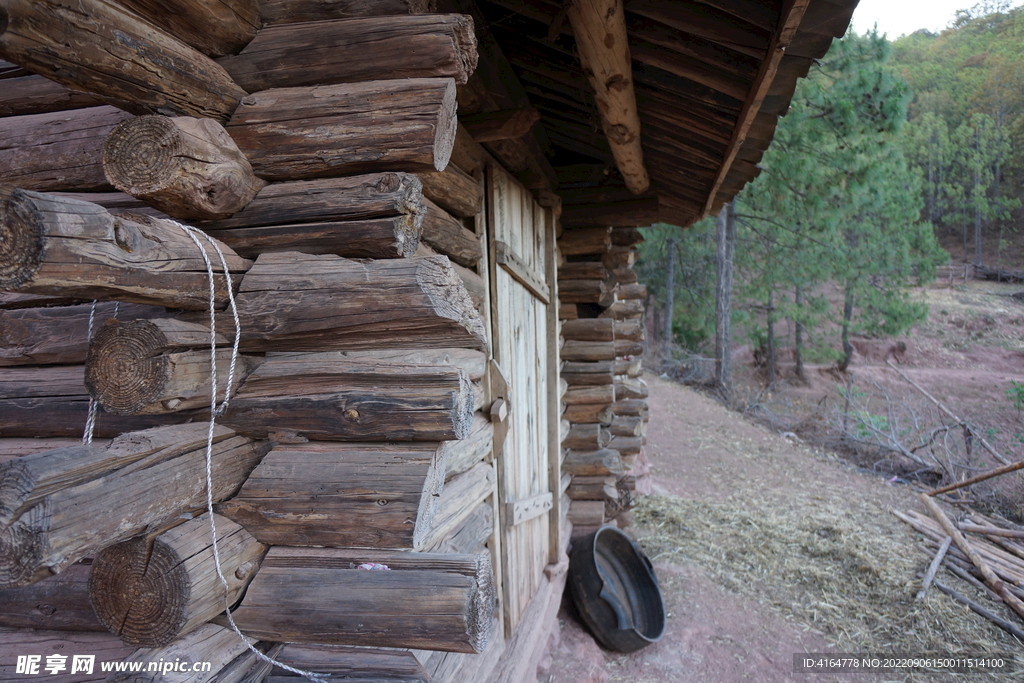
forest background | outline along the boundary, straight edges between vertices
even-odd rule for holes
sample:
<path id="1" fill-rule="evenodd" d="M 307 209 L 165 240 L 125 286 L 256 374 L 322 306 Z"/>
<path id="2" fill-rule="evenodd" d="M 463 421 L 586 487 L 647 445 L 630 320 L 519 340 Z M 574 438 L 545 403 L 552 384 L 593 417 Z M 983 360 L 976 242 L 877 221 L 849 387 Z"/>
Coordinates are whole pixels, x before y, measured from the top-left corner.
<path id="1" fill-rule="evenodd" d="M 1024 8 L 1010 9 L 1005 1 L 988 1 L 958 12 L 948 28 L 940 33 L 920 31 L 891 42 L 873 32 L 847 35 L 801 80 L 789 112 L 780 122 L 775 140 L 760 162 L 761 175 L 734 200 L 728 221 L 709 218 L 686 230 L 662 224 L 647 230 L 638 268 L 656 301 L 656 328 L 662 338 L 698 354 L 713 353 L 716 322 L 716 248 L 720 232 L 735 244 L 731 257 L 733 272 L 731 319 L 735 342 L 751 344 L 769 379 L 778 377 L 777 360 L 784 351 L 802 378 L 804 360 L 835 363 L 844 371 L 853 354 L 849 336 L 895 336 L 926 318 L 928 309 L 911 294 L 911 288 L 931 280 L 938 266 L 952 260 L 991 268 L 1020 269 L 1024 186 Z"/>

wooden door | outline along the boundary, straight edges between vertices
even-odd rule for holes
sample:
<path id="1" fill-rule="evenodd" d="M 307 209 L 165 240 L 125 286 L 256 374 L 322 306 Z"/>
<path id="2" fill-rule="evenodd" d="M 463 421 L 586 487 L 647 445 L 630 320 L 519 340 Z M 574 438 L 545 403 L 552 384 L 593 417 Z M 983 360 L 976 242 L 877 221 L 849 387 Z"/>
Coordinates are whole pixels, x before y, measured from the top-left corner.
<path id="1" fill-rule="evenodd" d="M 499 166 L 492 164 L 488 171 L 488 209 L 491 291 L 492 351 L 507 385 L 507 433 L 497 460 L 505 632 L 510 635 L 536 591 L 549 558 L 549 516 L 553 501 L 549 470 L 549 429 L 558 427 L 549 396 L 550 379 L 557 376 L 557 359 L 551 357 L 549 308 L 552 304 L 549 282 L 553 221 L 549 211 L 537 205 L 530 193 Z"/>

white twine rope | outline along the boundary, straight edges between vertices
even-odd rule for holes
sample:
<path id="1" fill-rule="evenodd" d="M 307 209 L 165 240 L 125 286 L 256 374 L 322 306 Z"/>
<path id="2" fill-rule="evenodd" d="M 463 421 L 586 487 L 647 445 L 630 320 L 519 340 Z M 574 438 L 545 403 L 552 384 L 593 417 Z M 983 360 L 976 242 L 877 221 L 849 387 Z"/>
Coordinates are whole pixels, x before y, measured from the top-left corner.
<path id="1" fill-rule="evenodd" d="M 234 621 L 229 600 L 230 588 L 223 573 L 217 543 L 217 534 L 213 508 L 212 458 L 215 418 L 222 415 L 228 404 L 235 371 L 240 341 L 240 323 L 227 264 L 223 253 L 216 241 L 204 232 L 183 224 L 171 221 L 182 229 L 198 248 L 206 266 L 209 286 L 211 392 L 211 413 L 208 427 L 206 452 L 205 456 L 207 507 L 216 573 L 224 590 L 225 614 L 232 629 L 247 647 L 259 659 L 317 683 L 322 683 L 330 675 L 317 673 L 295 668 L 271 658 L 254 647 L 239 629 Z M 217 405 L 217 394 L 215 290 L 213 266 L 197 235 L 203 237 L 217 252 L 226 282 L 227 293 L 235 327 L 234 340 L 223 401 Z"/>
<path id="2" fill-rule="evenodd" d="M 83 445 L 90 445 L 93 439 L 98 413 L 98 403 L 94 398 L 90 397 L 89 401 L 87 419 L 83 434 L 82 441 Z M 93 299 L 91 307 L 88 322 L 87 339 L 91 341 L 96 310 L 97 308 L 97 300 Z M 116 318 L 119 310 L 119 302 L 115 302 L 113 314 L 113 318 Z"/>

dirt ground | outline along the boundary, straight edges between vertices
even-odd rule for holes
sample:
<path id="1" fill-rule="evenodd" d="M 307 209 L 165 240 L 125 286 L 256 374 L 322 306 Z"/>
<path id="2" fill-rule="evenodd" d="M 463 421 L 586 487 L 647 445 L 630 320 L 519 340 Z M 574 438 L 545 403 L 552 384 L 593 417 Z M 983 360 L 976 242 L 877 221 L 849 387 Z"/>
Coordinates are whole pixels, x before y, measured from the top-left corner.
<path id="1" fill-rule="evenodd" d="M 667 626 L 663 640 L 627 657 L 602 650 L 582 628 L 567 603 L 560 614 L 560 641 L 537 679 L 543 683 L 740 683 L 784 683 L 790 681 L 1024 681 L 1024 676 L 979 674 L 793 674 L 793 656 L 798 653 L 866 653 L 901 655 L 932 653 L 1015 654 L 1024 662 L 1022 645 L 933 588 L 922 602 L 913 599 L 929 559 L 917 549 L 922 539 L 887 510 L 924 510 L 913 487 L 846 464 L 837 457 L 775 433 L 728 410 L 716 401 L 683 386 L 649 377 L 651 418 L 647 444 L 655 491 L 637 510 L 637 523 L 629 528 L 654 561 L 666 602 Z M 977 590 L 944 577 L 943 581 L 984 603 Z"/>

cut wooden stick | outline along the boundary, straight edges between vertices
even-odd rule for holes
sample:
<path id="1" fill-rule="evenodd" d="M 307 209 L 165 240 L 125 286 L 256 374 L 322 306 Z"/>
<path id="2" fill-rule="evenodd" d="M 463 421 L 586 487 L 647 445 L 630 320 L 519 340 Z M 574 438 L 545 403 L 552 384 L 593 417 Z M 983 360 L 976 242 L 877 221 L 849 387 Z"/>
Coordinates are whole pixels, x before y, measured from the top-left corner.
<path id="1" fill-rule="evenodd" d="M 972 601 L 953 589 L 937 581 L 934 582 L 935 587 L 959 602 L 960 602 L 1020 640 L 1024 640 L 1024 631 L 1023 631 L 1008 621 L 999 617 L 978 604 Z"/>
<path id="2" fill-rule="evenodd" d="M 948 492 L 1008 473 L 1024 468 L 1024 460 L 1006 465 L 975 476 L 968 479 L 941 487 L 928 492 L 928 495 L 935 495 Z M 1022 535 L 1018 537 L 1024 537 L 1024 533 Z"/>
<path id="3" fill-rule="evenodd" d="M 994 458 L 1004 465 L 1009 465 L 1010 461 L 1000 454 L 979 434 L 964 421 L 953 413 L 901 370 L 893 364 L 891 360 L 886 360 L 887 365 L 891 368 L 905 380 L 920 392 L 940 410 L 962 427 L 970 432 L 973 438 L 976 438 L 983 447 L 990 452 Z"/>
<path id="4" fill-rule="evenodd" d="M 1024 531 L 999 528 L 1000 527 L 987 526 L 965 523 L 960 523 L 959 528 L 963 531 L 972 532 L 992 536 L 998 536 L 1012 538 L 1024 539 Z"/>
<path id="5" fill-rule="evenodd" d="M 923 581 L 921 590 L 917 594 L 915 599 L 920 600 L 924 598 L 928 589 L 934 580 L 936 573 L 944 558 L 952 542 L 952 538 L 948 535 L 940 546 L 933 559 L 926 573 Z"/>

